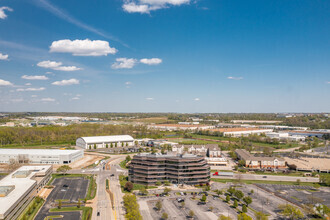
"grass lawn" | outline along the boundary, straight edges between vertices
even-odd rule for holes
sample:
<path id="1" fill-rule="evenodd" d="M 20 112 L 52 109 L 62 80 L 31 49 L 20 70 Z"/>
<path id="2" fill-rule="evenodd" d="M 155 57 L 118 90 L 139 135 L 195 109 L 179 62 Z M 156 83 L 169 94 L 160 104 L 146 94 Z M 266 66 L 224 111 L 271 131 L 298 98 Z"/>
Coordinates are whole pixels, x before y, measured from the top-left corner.
<path id="1" fill-rule="evenodd" d="M 60 215 L 54 215 L 52 216 L 47 216 L 44 220 L 56 219 L 60 219 L 63 217 Z"/>
<path id="2" fill-rule="evenodd" d="M 42 200 L 41 198 L 39 203 L 37 203 L 37 198 L 34 198 L 18 218 L 20 220 L 24 219 L 27 220 L 33 220 L 38 211 L 42 206 L 44 202 L 43 198 Z"/>
<path id="3" fill-rule="evenodd" d="M 50 209 L 50 212 L 64 212 L 79 211 L 83 211 L 81 220 L 87 220 L 91 219 L 92 215 L 92 208 L 90 207 L 79 207 L 81 208 L 75 207 L 63 207 L 60 209 L 56 208 Z"/>
<path id="4" fill-rule="evenodd" d="M 158 188 L 155 186 L 148 186 L 146 187 L 145 185 L 133 183 L 133 190 L 140 190 L 145 188 L 149 189 Z M 124 191 L 124 187 L 127 181 L 128 181 L 127 178 L 129 177 L 122 175 L 120 175 L 119 178 L 120 183 L 122 191 L 123 192 L 129 192 L 125 190 Z"/>
<path id="5" fill-rule="evenodd" d="M 127 169 L 126 164 L 127 163 L 126 160 L 122 160 L 124 161 L 121 161 L 119 165 L 120 165 L 121 168 L 126 169 Z"/>
<path id="6" fill-rule="evenodd" d="M 250 184 L 271 184 L 288 185 L 297 185 L 297 182 L 293 182 L 279 181 L 273 181 L 255 180 L 241 180 L 241 183 Z M 238 181 L 237 180 L 229 179 L 223 179 L 211 178 L 211 181 L 223 183 L 231 182 L 238 183 Z M 319 183 L 315 183 L 301 182 L 300 185 L 305 186 L 310 186 L 318 188 L 320 186 Z"/>

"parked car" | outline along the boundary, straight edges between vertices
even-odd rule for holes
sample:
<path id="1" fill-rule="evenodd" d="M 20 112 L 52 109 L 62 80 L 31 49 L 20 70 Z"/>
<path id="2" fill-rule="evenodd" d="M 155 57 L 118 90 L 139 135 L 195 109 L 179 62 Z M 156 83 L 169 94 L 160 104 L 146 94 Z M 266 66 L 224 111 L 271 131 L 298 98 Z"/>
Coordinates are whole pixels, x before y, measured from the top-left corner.
<path id="1" fill-rule="evenodd" d="M 207 203 L 205 202 L 200 201 L 196 204 L 199 205 L 205 205 Z"/>

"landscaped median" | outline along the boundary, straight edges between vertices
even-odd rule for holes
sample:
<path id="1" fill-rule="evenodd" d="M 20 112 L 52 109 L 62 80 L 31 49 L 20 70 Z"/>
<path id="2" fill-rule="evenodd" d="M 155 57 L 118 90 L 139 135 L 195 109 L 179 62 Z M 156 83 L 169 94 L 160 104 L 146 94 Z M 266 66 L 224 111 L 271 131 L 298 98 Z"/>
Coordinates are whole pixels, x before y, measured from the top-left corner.
<path id="1" fill-rule="evenodd" d="M 60 208 L 56 208 L 50 209 L 50 212 L 67 212 L 78 211 L 82 211 L 82 218 L 80 219 L 85 220 L 90 220 L 92 216 L 92 208 L 90 207 L 64 207 Z"/>
<path id="2" fill-rule="evenodd" d="M 39 197 L 35 197 L 25 209 L 19 217 L 18 219 L 21 220 L 33 220 L 35 216 L 39 210 L 42 206 L 44 202 L 44 200 L 43 199 Z"/>

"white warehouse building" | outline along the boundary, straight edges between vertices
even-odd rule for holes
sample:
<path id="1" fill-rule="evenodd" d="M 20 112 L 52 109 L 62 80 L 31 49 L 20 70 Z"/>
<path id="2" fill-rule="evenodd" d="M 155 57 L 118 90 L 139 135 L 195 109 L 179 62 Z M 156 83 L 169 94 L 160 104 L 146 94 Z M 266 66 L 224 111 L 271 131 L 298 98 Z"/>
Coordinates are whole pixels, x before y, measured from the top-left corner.
<path id="1" fill-rule="evenodd" d="M 20 163 L 41 164 L 69 164 L 84 157 L 84 150 L 73 150 L 41 149 L 0 149 L 0 163 L 7 163 L 16 162 Z"/>
<path id="2" fill-rule="evenodd" d="M 81 137 L 76 140 L 76 146 L 85 149 L 95 149 L 104 148 L 119 147 L 134 146 L 134 139 L 132 136 L 128 135 L 116 135 L 112 136 L 99 136 L 85 137 Z"/>

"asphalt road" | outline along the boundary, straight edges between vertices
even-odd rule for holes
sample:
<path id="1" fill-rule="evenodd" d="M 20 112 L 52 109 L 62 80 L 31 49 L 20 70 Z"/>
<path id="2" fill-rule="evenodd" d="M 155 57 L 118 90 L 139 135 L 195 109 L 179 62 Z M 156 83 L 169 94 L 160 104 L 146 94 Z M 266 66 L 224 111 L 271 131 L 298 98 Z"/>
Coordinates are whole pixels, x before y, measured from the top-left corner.
<path id="1" fill-rule="evenodd" d="M 279 181 L 294 182 L 298 180 L 296 179 L 300 179 L 301 182 L 319 182 L 319 178 L 309 177 L 304 177 L 288 176 L 270 175 L 266 175 L 248 174 L 234 174 L 234 176 L 233 177 L 219 176 L 213 176 L 213 172 L 211 175 L 212 175 L 211 178 L 229 179 L 233 179 L 252 180 L 273 181 Z"/>

